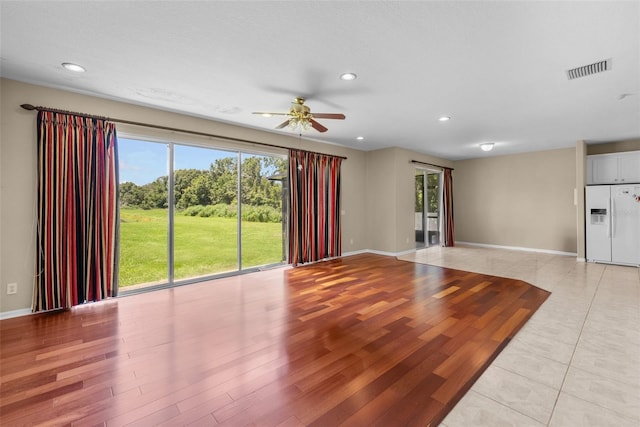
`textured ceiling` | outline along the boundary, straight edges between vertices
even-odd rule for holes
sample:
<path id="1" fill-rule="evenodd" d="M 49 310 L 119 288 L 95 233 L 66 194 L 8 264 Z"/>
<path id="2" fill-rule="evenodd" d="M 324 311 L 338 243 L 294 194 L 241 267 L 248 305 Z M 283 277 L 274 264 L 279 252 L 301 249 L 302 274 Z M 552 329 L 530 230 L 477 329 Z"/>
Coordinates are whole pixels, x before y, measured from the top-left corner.
<path id="1" fill-rule="evenodd" d="M 453 160 L 575 146 L 578 139 L 592 143 L 640 138 L 640 2 L 409 2 L 247 1 L 153 2 L 137 1 L 17 2 L 1 1 L 1 73 L 2 77 L 283 133 L 291 130 L 273 131 L 283 118 L 251 115 L 253 111 L 286 111 L 295 96 L 306 96 L 312 112 L 343 112 L 347 120 L 318 120 L 330 129 L 323 134 L 308 130 L 303 137 L 366 150 L 396 146 Z M 570 81 L 565 70 L 611 58 L 612 70 Z M 75 75 L 61 68 L 61 62 L 78 62 L 88 71 Z M 497 144 L 491 153 L 481 152 L 477 146 L 486 140 Z M 337 76 L 346 71 L 358 73 L 356 81 L 342 81 Z M 449 122 L 438 122 L 441 115 L 452 116 Z"/>

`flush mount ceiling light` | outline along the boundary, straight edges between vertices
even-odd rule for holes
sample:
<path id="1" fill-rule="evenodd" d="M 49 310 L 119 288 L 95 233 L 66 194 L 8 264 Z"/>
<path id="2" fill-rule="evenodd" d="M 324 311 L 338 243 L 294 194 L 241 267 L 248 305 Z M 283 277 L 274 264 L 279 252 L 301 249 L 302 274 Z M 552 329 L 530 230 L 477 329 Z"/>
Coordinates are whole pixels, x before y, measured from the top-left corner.
<path id="1" fill-rule="evenodd" d="M 448 121 L 452 118 L 448 116 L 442 116 L 438 118 L 439 121 L 444 122 Z"/>
<path id="2" fill-rule="evenodd" d="M 494 143 L 484 143 L 479 145 L 482 150 L 487 152 L 492 150 L 494 146 Z"/>
<path id="3" fill-rule="evenodd" d="M 81 73 L 86 71 L 86 69 L 80 65 L 74 63 L 70 63 L 66 62 L 61 64 L 63 68 L 70 71 L 75 72 Z"/>
<path id="4" fill-rule="evenodd" d="M 340 75 L 340 79 L 342 80 L 349 81 L 354 80 L 358 77 L 357 76 L 355 73 L 347 72 L 349 73 L 344 73 Z"/>

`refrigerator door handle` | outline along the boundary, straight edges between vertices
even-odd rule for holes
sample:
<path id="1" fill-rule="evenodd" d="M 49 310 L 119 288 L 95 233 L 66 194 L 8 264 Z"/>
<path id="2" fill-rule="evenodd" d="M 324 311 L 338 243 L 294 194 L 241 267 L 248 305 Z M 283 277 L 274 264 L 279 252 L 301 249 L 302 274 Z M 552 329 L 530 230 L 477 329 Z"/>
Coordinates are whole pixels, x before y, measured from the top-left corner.
<path id="1" fill-rule="evenodd" d="M 610 202 L 611 206 L 610 223 L 610 232 L 608 236 L 609 237 L 614 237 L 615 235 L 615 214 L 616 216 L 615 208 L 616 204 L 615 203 L 615 199 L 612 195 Z"/>

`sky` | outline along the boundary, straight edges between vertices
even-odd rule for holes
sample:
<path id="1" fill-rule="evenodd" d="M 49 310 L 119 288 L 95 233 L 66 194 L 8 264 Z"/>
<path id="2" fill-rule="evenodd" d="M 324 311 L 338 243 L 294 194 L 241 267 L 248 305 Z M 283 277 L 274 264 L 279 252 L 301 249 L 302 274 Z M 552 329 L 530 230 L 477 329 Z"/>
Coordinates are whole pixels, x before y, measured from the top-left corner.
<path id="1" fill-rule="evenodd" d="M 132 182 L 138 185 L 142 185 L 152 182 L 157 178 L 168 174 L 168 148 L 170 144 L 135 140 L 123 138 L 118 138 L 119 176 L 120 183 Z M 227 151 L 215 150 L 207 148 L 194 147 L 175 144 L 174 149 L 174 169 L 208 169 L 215 160 L 226 157 L 236 157 L 238 153 Z"/>

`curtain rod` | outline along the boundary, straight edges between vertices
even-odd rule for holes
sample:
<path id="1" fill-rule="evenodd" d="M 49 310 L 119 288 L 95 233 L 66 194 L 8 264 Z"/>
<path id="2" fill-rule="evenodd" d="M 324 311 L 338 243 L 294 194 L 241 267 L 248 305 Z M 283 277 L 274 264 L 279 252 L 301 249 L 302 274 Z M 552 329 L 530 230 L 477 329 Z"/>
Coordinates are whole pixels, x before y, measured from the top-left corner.
<path id="1" fill-rule="evenodd" d="M 447 167 L 440 165 L 424 162 L 415 160 L 411 160 L 411 163 L 416 163 L 425 165 L 432 166 L 453 171 L 455 169 L 448 167 Z"/>
<path id="2" fill-rule="evenodd" d="M 57 113 L 78 115 L 95 119 L 107 120 L 113 122 L 164 130 L 202 136 L 222 139 L 237 142 L 247 143 L 262 146 L 289 150 L 294 148 L 239 138 L 231 137 L 196 131 L 159 125 L 150 124 L 141 122 L 127 120 L 94 115 L 46 107 L 40 106 L 34 106 L 30 104 L 20 104 L 22 108 L 29 111 L 37 110 L 38 111 L 45 111 Z M 339 158 L 346 160 L 347 157 L 329 154 L 306 150 L 295 150 L 316 154 L 326 155 Z"/>

